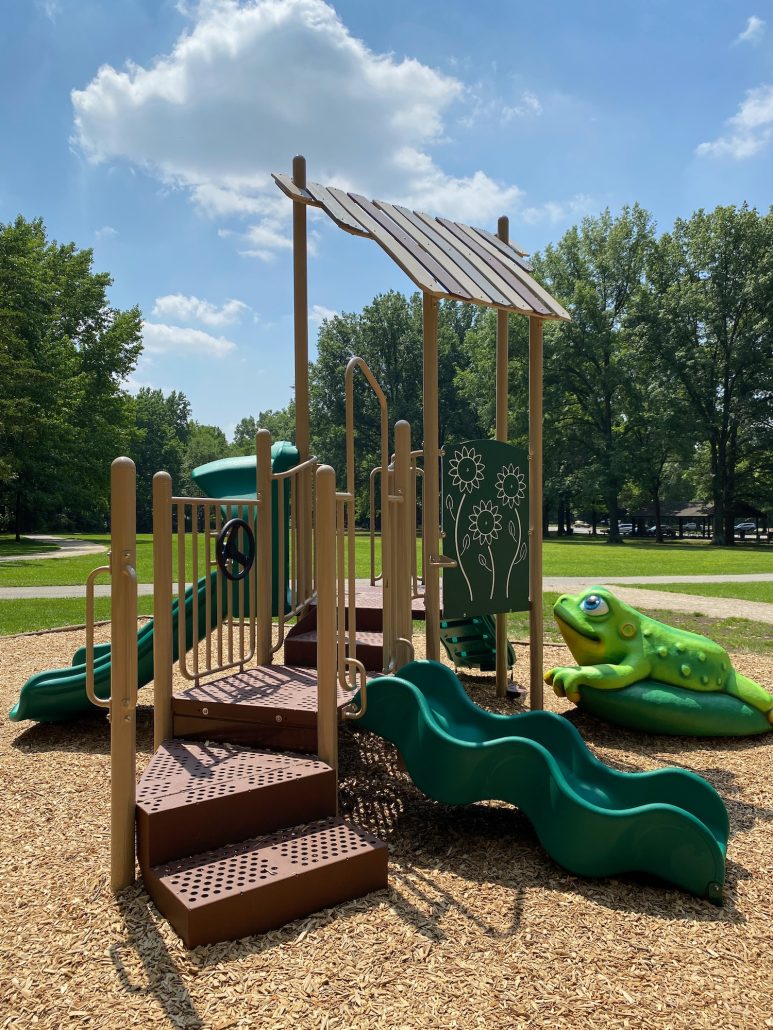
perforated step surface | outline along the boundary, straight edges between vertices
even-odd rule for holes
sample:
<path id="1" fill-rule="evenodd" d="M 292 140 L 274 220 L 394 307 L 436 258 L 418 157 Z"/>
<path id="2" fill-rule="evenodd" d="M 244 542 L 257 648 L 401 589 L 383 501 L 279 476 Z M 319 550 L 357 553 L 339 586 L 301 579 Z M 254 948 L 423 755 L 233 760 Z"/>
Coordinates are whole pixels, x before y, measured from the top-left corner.
<path id="1" fill-rule="evenodd" d="M 335 778 L 332 769 L 317 758 L 241 747 L 235 745 L 173 740 L 164 743 L 152 758 L 139 783 L 137 793 L 138 851 L 142 868 L 274 830 L 285 825 L 304 822 L 333 814 L 336 807 Z"/>
<path id="2" fill-rule="evenodd" d="M 147 888 L 160 911 L 164 913 L 188 947 L 232 939 L 277 928 L 291 920 L 387 886 L 387 845 L 362 829 L 336 816 L 269 835 L 257 837 L 230 846 L 158 866 L 143 873 Z"/>
<path id="3" fill-rule="evenodd" d="M 316 749 L 317 701 L 317 669 L 287 665 L 267 665 L 245 670 L 212 682 L 195 686 L 173 696 L 173 730 L 176 737 L 212 740 L 227 740 L 257 747 L 312 752 Z M 338 688 L 338 707 L 340 713 L 353 695 Z"/>

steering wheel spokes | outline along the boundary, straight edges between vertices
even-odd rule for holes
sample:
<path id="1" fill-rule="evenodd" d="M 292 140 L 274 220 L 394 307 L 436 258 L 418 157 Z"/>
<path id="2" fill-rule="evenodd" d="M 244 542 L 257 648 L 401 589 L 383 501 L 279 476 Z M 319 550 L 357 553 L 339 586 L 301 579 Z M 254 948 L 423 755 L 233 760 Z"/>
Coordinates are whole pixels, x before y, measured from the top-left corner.
<path id="1" fill-rule="evenodd" d="M 225 523 L 218 536 L 216 546 L 216 558 L 217 566 L 230 581 L 239 581 L 246 577 L 249 573 L 254 563 L 256 550 L 254 533 L 248 522 L 239 518 L 234 518 Z M 240 547 L 240 533 L 242 537 L 242 542 Z"/>

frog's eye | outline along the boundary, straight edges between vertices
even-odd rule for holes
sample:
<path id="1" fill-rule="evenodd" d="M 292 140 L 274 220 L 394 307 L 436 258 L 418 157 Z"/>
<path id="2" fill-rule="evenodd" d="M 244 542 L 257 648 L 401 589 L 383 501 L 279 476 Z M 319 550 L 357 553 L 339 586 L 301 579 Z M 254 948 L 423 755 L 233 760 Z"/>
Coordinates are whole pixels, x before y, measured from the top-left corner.
<path id="1" fill-rule="evenodd" d="M 586 613 L 593 616 L 598 616 L 603 615 L 609 612 L 609 607 L 604 599 L 597 595 L 592 594 L 584 598 L 580 603 L 580 608 Z"/>

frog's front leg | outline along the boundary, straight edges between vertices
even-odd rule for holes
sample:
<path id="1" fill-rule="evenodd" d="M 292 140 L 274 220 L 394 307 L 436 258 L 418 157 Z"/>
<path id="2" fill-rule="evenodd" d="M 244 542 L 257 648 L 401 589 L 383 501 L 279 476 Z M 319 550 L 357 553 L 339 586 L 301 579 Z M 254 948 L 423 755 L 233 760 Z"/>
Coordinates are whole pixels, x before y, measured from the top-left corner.
<path id="1" fill-rule="evenodd" d="M 545 682 L 552 686 L 557 696 L 565 696 L 576 705 L 580 699 L 579 687 L 588 686 L 600 689 L 621 689 L 645 677 L 649 668 L 646 662 L 627 664 L 602 664 L 590 666 L 559 667 L 549 670 L 545 675 Z"/>

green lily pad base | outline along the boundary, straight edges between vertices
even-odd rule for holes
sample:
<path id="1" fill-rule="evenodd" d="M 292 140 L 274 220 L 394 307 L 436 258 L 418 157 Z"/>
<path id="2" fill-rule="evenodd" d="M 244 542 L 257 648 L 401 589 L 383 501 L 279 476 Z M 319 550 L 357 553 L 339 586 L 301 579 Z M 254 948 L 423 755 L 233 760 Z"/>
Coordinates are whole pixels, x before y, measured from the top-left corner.
<path id="1" fill-rule="evenodd" d="M 730 694 L 718 692 L 697 692 L 652 681 L 643 681 L 625 688 L 604 690 L 585 686 L 580 687 L 580 708 L 606 721 L 632 729 L 661 734 L 703 737 L 730 737 L 762 734 L 773 730 L 773 725 L 763 713 Z"/>

